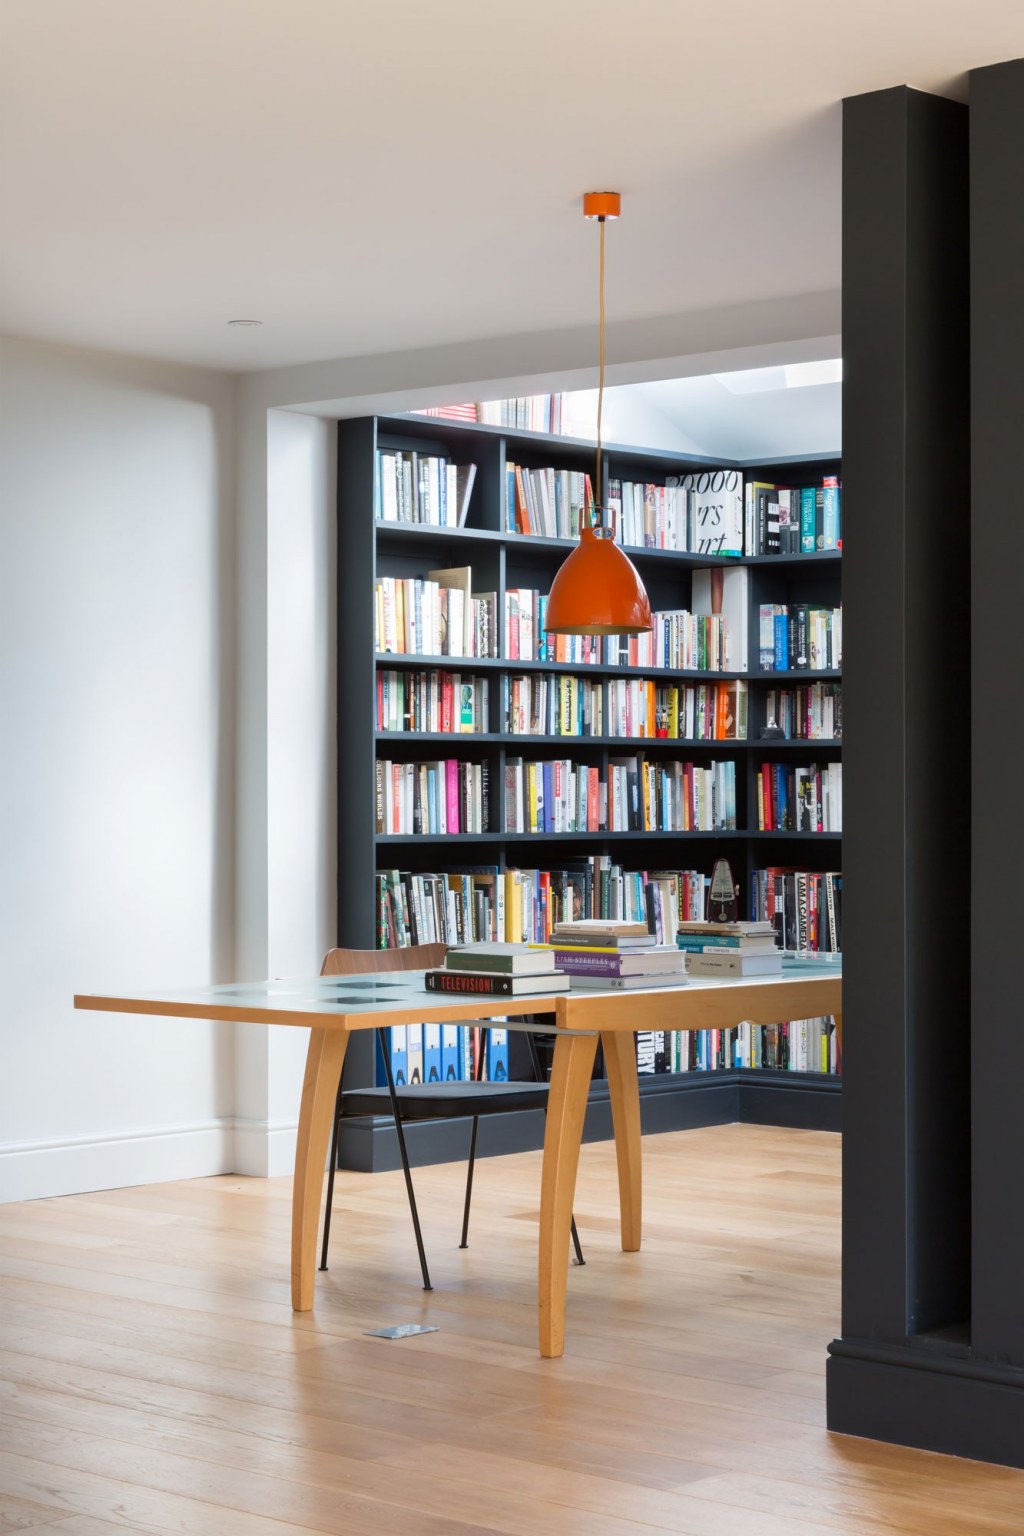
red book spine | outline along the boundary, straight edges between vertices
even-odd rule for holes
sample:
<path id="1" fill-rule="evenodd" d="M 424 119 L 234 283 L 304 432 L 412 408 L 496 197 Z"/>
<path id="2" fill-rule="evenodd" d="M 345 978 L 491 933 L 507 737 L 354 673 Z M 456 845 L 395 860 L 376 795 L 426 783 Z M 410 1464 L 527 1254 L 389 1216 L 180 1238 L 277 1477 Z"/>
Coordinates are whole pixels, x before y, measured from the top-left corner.
<path id="1" fill-rule="evenodd" d="M 775 830 L 772 816 L 772 775 L 771 764 L 763 763 L 761 768 L 762 792 L 762 807 L 763 827 L 765 831 Z"/>

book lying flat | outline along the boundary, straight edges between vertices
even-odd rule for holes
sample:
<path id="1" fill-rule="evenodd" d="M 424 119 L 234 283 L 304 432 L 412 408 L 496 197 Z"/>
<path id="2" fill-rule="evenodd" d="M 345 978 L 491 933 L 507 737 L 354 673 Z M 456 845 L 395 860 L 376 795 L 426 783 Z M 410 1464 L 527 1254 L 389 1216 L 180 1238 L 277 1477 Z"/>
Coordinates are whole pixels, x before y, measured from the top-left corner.
<path id="1" fill-rule="evenodd" d="M 594 942 L 595 936 L 602 935 L 612 938 L 633 938 L 648 941 L 651 937 L 646 923 L 640 922 L 597 919 L 579 919 L 571 922 L 557 923 L 552 930 L 552 939 L 558 941 L 569 938 Z"/>
<path id="2" fill-rule="evenodd" d="M 578 950 L 558 949 L 553 952 L 557 968 L 572 976 L 585 975 L 605 976 L 685 974 L 685 956 L 672 946 L 667 949 L 632 952 L 597 952 L 593 950 Z"/>
<path id="3" fill-rule="evenodd" d="M 676 944 L 679 950 L 698 953 L 702 951 L 738 951 L 746 954 L 771 952 L 777 948 L 777 934 L 773 931 L 772 935 L 739 935 L 706 933 L 677 933 Z"/>
<path id="4" fill-rule="evenodd" d="M 600 947 L 623 951 L 628 950 L 648 949 L 657 946 L 656 937 L 645 929 L 636 933 L 620 934 L 605 932 L 596 929 L 581 931 L 580 925 L 554 925 L 549 943 L 553 947 Z"/>
<path id="5" fill-rule="evenodd" d="M 685 959 L 690 976 L 736 976 L 782 974 L 782 954 L 779 950 L 771 954 L 713 953 L 688 954 Z"/>
<path id="6" fill-rule="evenodd" d="M 551 995 L 568 991 L 570 978 L 554 971 L 541 975 L 512 975 L 489 972 L 465 972 L 438 969 L 425 972 L 424 983 L 428 991 L 469 996 L 526 996 Z"/>
<path id="7" fill-rule="evenodd" d="M 552 950 L 524 943 L 496 942 L 480 942 L 449 949 L 445 958 L 445 969 L 459 972 L 492 973 L 518 975 L 531 975 L 550 974 L 555 968 L 555 958 Z"/>
<path id="8" fill-rule="evenodd" d="M 678 924 L 677 935 L 698 935 L 702 934 L 732 936 L 769 936 L 775 933 L 774 925 L 768 920 L 754 920 L 719 923 L 695 921 L 685 921 Z"/>
<path id="9" fill-rule="evenodd" d="M 686 985 L 688 978 L 683 972 L 671 975 L 630 975 L 615 977 L 603 977 L 591 975 L 566 977 L 571 983 L 571 991 L 585 990 L 600 991 L 641 990 L 658 990 Z"/>

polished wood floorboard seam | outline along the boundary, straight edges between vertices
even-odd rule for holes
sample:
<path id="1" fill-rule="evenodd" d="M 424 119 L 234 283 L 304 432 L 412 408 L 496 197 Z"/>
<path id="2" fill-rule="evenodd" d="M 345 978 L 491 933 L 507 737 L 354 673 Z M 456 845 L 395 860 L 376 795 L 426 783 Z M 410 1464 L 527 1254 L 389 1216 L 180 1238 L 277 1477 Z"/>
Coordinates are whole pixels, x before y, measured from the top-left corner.
<path id="1" fill-rule="evenodd" d="M 839 1329 L 839 1138 L 828 1134 L 736 1125 L 644 1138 L 643 1249 L 622 1253 L 614 1146 L 584 1146 L 574 1207 L 589 1262 L 569 1272 L 565 1358 L 541 1361 L 535 1347 L 539 1153 L 490 1159 L 478 1169 L 469 1251 L 457 1249 L 464 1165 L 419 1169 L 416 1177 L 435 1292 L 421 1292 L 401 1175 L 338 1175 L 330 1273 L 320 1277 L 314 1313 L 292 1313 L 289 1270 L 290 1182 L 220 1177 L 0 1207 L 0 1532 L 100 1536 L 637 1536 L 1023 1536 L 1024 1473 L 831 1435 L 824 1430 L 824 1348 Z M 408 1320 L 436 1323 L 439 1332 L 397 1343 L 366 1337 L 366 1330 Z"/>

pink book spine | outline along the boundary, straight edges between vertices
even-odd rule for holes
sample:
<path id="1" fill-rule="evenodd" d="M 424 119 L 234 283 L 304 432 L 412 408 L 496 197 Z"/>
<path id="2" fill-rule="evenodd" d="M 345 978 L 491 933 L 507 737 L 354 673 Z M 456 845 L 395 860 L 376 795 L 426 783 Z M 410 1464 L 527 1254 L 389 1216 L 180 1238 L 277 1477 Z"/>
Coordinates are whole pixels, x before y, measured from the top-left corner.
<path id="1" fill-rule="evenodd" d="M 462 831 L 459 814 L 459 799 L 458 764 L 457 760 L 449 759 L 446 763 L 446 786 L 447 804 L 446 827 L 449 834 Z"/>

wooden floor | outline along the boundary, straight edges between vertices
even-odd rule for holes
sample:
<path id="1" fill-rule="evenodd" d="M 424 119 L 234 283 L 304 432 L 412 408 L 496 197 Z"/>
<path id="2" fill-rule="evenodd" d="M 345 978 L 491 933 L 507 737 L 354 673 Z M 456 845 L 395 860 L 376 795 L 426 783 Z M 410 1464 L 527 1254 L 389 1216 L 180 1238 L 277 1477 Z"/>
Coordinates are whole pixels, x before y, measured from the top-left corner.
<path id="1" fill-rule="evenodd" d="M 535 1271 L 539 1153 L 489 1160 L 479 1166 L 471 1250 L 458 1251 L 462 1169 L 453 1165 L 417 1173 L 435 1293 L 421 1292 L 400 1175 L 339 1176 L 333 1269 L 321 1282 L 316 1314 L 293 1317 L 288 1300 L 289 1182 L 218 1178 L 0 1207 L 0 1531 L 107 1536 L 133 1531 L 195 1536 L 406 1535 L 627 1536 L 666 1530 L 696 1536 L 773 1536 L 1021 1534 L 1024 1529 L 1024 1474 L 826 1434 L 824 1427 L 824 1348 L 839 1326 L 839 1143 L 833 1135 L 737 1125 L 645 1139 L 647 1217 L 641 1254 L 619 1252 L 612 1145 L 585 1146 L 576 1211 L 588 1264 L 570 1275 L 566 1358 L 543 1362 L 536 1356 Z M 415 1320 L 439 1324 L 440 1332 L 394 1343 L 365 1337 L 364 1330 Z"/>

